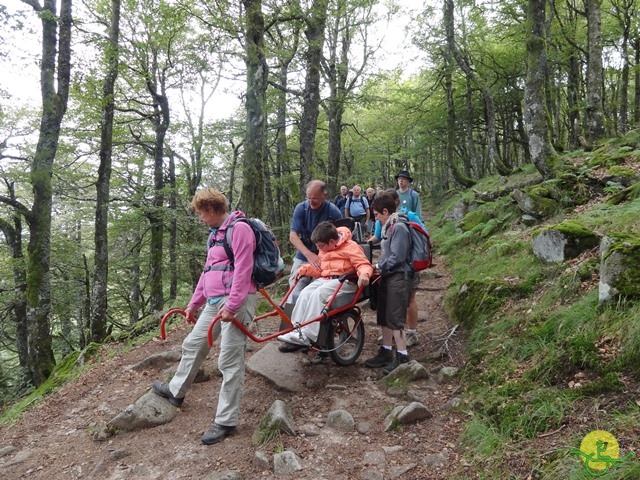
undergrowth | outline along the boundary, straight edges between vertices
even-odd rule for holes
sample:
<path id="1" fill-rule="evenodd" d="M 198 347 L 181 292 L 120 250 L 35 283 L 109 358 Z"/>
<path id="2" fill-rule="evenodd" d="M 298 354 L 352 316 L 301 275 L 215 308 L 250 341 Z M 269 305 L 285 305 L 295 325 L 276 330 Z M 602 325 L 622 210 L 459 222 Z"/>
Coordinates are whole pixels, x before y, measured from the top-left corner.
<path id="1" fill-rule="evenodd" d="M 595 428 L 609 431 L 619 440 L 621 454 L 640 449 L 638 438 L 639 404 L 633 394 L 640 378 L 640 302 L 628 299 L 614 304 L 599 304 L 597 277 L 599 262 L 596 254 L 558 264 L 546 264 L 534 256 L 531 246 L 531 231 L 535 228 L 520 224 L 507 195 L 496 202 L 474 204 L 474 221 L 463 222 L 447 219 L 445 214 L 456 205 L 473 205 L 473 197 L 466 193 L 450 200 L 429 225 L 439 254 L 446 255 L 453 279 L 445 299 L 445 307 L 453 324 L 458 323 L 467 330 L 466 365 L 462 377 L 469 417 L 460 440 L 465 454 L 464 462 L 477 478 L 587 478 L 583 462 L 570 452 L 577 450 L 583 437 Z M 611 232 L 637 233 L 640 228 L 640 200 L 633 200 L 617 206 L 596 203 L 578 213 L 566 211 L 546 222 L 558 223 L 570 217 L 601 236 Z M 640 462 L 631 458 L 616 466 L 614 475 L 603 478 L 640 478 Z M 490 191 L 492 178 L 475 186 L 476 191 Z M 485 228 L 491 220 L 491 233 Z"/>

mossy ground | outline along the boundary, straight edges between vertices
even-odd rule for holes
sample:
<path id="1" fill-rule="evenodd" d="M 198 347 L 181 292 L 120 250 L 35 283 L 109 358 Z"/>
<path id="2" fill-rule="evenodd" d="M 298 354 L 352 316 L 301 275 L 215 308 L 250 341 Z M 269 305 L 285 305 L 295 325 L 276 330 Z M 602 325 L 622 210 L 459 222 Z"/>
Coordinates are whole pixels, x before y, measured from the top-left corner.
<path id="1" fill-rule="evenodd" d="M 640 200 L 629 199 L 614 207 L 604 203 L 604 196 L 599 203 L 592 200 L 588 206 L 566 210 L 547 218 L 541 226 L 529 228 L 517 223 L 517 215 L 504 216 L 500 227 L 484 238 L 480 233 L 495 217 L 496 204 L 480 204 L 473 214 L 471 230 L 458 234 L 452 224 L 439 218 L 431 229 L 438 251 L 446 253 L 454 278 L 445 300 L 452 323 L 459 323 L 468 330 L 467 361 L 462 377 L 469 418 L 461 438 L 467 458 L 479 478 L 516 478 L 526 470 L 532 478 L 587 478 L 583 463 L 570 451 L 577 449 L 586 433 L 598 429 L 609 431 L 619 440 L 621 453 L 640 452 L 637 427 L 640 414 L 637 399 L 631 392 L 637 391 L 640 374 L 640 327 L 636 325 L 640 314 L 640 301 L 627 298 L 610 305 L 598 305 L 597 279 L 599 260 L 597 252 L 591 252 L 560 265 L 544 265 L 533 256 L 530 239 L 537 229 L 559 224 L 573 232 L 626 235 L 634 239 L 640 231 Z M 630 459 L 615 469 L 615 475 L 604 478 L 640 478 L 640 462 Z M 617 159 L 606 161 L 600 151 L 597 165 L 616 164 Z M 563 197 L 571 192 L 554 191 L 554 197 Z M 478 191 L 487 191 L 482 182 L 474 188 Z M 488 187 L 496 179 L 486 179 Z"/>

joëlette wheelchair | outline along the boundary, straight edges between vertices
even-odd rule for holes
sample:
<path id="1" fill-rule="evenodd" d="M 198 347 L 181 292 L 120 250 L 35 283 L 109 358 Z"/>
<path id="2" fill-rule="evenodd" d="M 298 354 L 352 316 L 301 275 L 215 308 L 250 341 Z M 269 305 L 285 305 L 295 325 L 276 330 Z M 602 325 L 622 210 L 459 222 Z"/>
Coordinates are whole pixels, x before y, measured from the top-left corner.
<path id="1" fill-rule="evenodd" d="M 259 343 L 266 342 L 315 322 L 321 322 L 318 339 L 310 344 L 309 348 L 324 354 L 328 354 L 338 366 L 348 366 L 355 363 L 362 351 L 365 341 L 365 332 L 362 309 L 359 304 L 369 300 L 376 283 L 380 280 L 379 275 L 374 273 L 369 285 L 359 288 L 348 303 L 338 307 L 335 300 L 345 281 L 357 283 L 357 276 L 355 271 L 344 274 L 338 278 L 339 284 L 319 315 L 294 326 L 290 318 L 294 305 L 287 302 L 297 283 L 291 286 L 281 301 L 277 304 L 263 287 L 257 290 L 273 308 L 271 311 L 257 316 L 253 319 L 253 324 L 270 319 L 280 319 L 280 325 L 275 333 L 254 335 L 251 328 L 247 328 L 235 319 L 231 321 L 248 337 L 253 341 Z M 165 322 L 174 315 L 183 315 L 188 323 L 195 323 L 195 318 L 186 318 L 186 311 L 179 309 L 171 309 L 165 313 L 160 323 L 161 339 L 166 340 Z M 208 344 L 213 347 L 213 332 L 215 324 L 221 320 L 218 314 L 210 323 L 208 331 Z M 360 244 L 371 262 L 372 252 L 369 244 Z M 345 219 L 336 226 L 353 226 L 353 219 Z"/>

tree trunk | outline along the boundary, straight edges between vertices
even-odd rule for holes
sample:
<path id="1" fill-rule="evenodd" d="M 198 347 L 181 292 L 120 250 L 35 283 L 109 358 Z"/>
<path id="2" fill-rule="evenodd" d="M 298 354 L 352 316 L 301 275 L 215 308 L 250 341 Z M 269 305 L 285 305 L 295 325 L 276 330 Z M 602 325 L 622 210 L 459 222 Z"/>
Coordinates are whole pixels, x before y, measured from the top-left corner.
<path id="1" fill-rule="evenodd" d="M 634 98 L 634 122 L 636 125 L 640 123 L 640 62 L 640 36 L 634 40 L 635 61 L 635 65 Z"/>
<path id="2" fill-rule="evenodd" d="M 266 92 L 268 77 L 268 66 L 265 58 L 264 35 L 264 19 L 261 0 L 242 0 L 246 10 L 245 51 L 245 61 L 247 68 L 246 113 L 246 127 L 243 163 L 243 183 L 242 196 L 245 213 L 249 216 L 262 217 L 264 205 L 264 176 L 263 163 L 267 161 L 264 155 L 266 142 L 265 137 L 265 132 L 267 116 L 266 107 Z"/>
<path id="3" fill-rule="evenodd" d="M 281 178 L 290 173 L 290 162 L 287 141 L 286 123 L 287 121 L 287 98 L 286 91 L 288 80 L 289 62 L 284 62 L 280 65 L 279 82 L 283 87 L 282 91 L 281 89 L 276 90 L 275 111 L 276 120 L 275 159 L 275 174 L 277 178 Z M 271 225 L 282 225 L 290 220 L 292 208 L 290 204 L 290 197 L 285 187 L 279 182 L 276 187 L 275 195 L 278 200 L 274 205 L 274 223 Z"/>
<path id="4" fill-rule="evenodd" d="M 26 295 L 26 279 L 27 275 L 22 245 L 22 219 L 19 213 L 13 214 L 13 224 L 0 219 L 0 228 L 11 251 L 13 277 L 14 285 L 14 298 L 12 307 L 14 320 L 16 325 L 16 337 L 15 342 L 21 374 L 21 382 L 25 387 L 30 381 L 31 377 L 29 373 L 28 330 L 28 321 Z M 15 200 L 15 191 L 13 183 L 6 182 L 10 198 Z"/>
<path id="5" fill-rule="evenodd" d="M 585 0 L 585 8 L 587 17 L 588 33 L 588 49 L 587 78 L 586 111 L 589 141 L 592 145 L 599 142 L 604 137 L 603 115 L 603 83 L 602 44 L 601 5 L 602 0 Z"/>
<path id="6" fill-rule="evenodd" d="M 568 116 L 570 143 L 575 149 L 579 144 L 579 138 L 582 133 L 580 129 L 580 108 L 579 104 L 580 92 L 580 60 L 578 55 L 572 54 L 569 58 L 569 66 L 567 92 Z"/>
<path id="7" fill-rule="evenodd" d="M 510 171 L 502 161 L 498 155 L 496 123 L 496 110 L 494 101 L 489 87 L 483 79 L 479 78 L 470 65 L 467 58 L 462 55 L 456 46 L 455 41 L 454 18 L 454 0 L 445 0 L 444 9 L 444 20 L 446 32 L 447 44 L 447 49 L 458 65 L 465 73 L 469 79 L 475 83 L 481 89 L 485 108 L 486 121 L 485 124 L 486 129 L 487 151 L 490 164 L 496 167 L 498 171 L 501 175 L 509 175 Z"/>
<path id="8" fill-rule="evenodd" d="M 613 0 L 612 5 L 619 25 L 622 31 L 622 42 L 621 46 L 622 70 L 618 118 L 618 135 L 624 135 L 628 129 L 628 114 L 629 102 L 628 93 L 630 72 L 629 49 L 631 30 L 633 24 L 632 21 L 636 14 L 635 9 L 635 0 Z"/>
<path id="9" fill-rule="evenodd" d="M 169 269 L 170 281 L 169 300 L 176 300 L 178 289 L 178 272 L 177 249 L 177 235 L 178 226 L 177 219 L 180 214 L 177 210 L 177 190 L 176 177 L 175 156 L 172 151 L 169 156 L 169 167 L 168 178 L 170 191 L 169 194 L 169 209 L 171 213 L 171 218 L 169 228 Z"/>
<path id="10" fill-rule="evenodd" d="M 108 253 L 108 218 L 110 194 L 110 184 L 112 169 L 113 124 L 115 103 L 114 94 L 115 83 L 118 75 L 119 52 L 120 14 L 120 0 L 111 0 L 111 20 L 109 41 L 105 50 L 105 57 L 107 65 L 107 71 L 103 84 L 103 112 L 101 125 L 100 162 L 96 187 L 97 195 L 96 199 L 94 243 L 95 253 L 90 320 L 90 341 L 101 342 L 106 338 L 107 325 Z"/>
<path id="11" fill-rule="evenodd" d="M 55 365 L 50 328 L 51 291 L 50 280 L 50 251 L 52 208 L 52 169 L 58 146 L 61 123 L 67 108 L 71 61 L 71 48 L 72 0 L 61 0 L 59 17 L 55 0 L 45 0 L 42 9 L 37 3 L 24 0 L 37 11 L 42 24 L 42 55 L 40 63 L 40 82 L 42 98 L 42 111 L 38 142 L 34 154 L 31 172 L 31 181 L 33 193 L 33 206 L 30 224 L 30 234 L 26 292 L 28 311 L 28 343 L 29 373 L 33 383 L 38 386 L 47 379 Z"/>
<path id="12" fill-rule="evenodd" d="M 162 266 L 164 257 L 163 250 L 164 222 L 164 150 L 166 134 L 170 124 L 170 114 L 168 98 L 166 92 L 166 71 L 158 69 L 157 52 L 154 52 L 147 78 L 147 89 L 153 99 L 153 114 L 152 121 L 154 125 L 155 135 L 153 151 L 154 162 L 153 166 L 154 190 L 153 207 L 148 214 L 151 235 L 150 244 L 150 313 L 161 312 L 164 307 Z"/>
<path id="13" fill-rule="evenodd" d="M 474 126 L 475 116 L 473 102 L 473 94 L 471 86 L 471 80 L 467 75 L 466 80 L 466 90 L 465 95 L 467 115 L 466 126 L 466 134 L 467 152 L 468 154 L 463 161 L 465 176 L 470 177 L 472 176 L 474 170 L 477 172 L 479 168 L 479 164 L 473 132 L 474 132 Z"/>
<path id="14" fill-rule="evenodd" d="M 547 72 L 547 59 L 545 34 L 546 0 L 528 0 L 527 22 L 529 35 L 527 41 L 527 75 L 525 87 L 524 108 L 524 119 L 531 157 L 534 164 L 544 179 L 553 178 L 552 160 L 555 153 L 548 136 L 546 103 L 545 94 L 545 83 Z"/>
<path id="15" fill-rule="evenodd" d="M 314 163 L 315 153 L 315 141 L 320 101 L 320 66 L 323 55 L 324 35 L 328 5 L 328 0 L 313 0 L 311 11 L 306 23 L 305 35 L 308 43 L 306 58 L 306 72 L 305 85 L 303 93 L 303 110 L 301 116 L 299 128 L 300 142 L 300 187 L 301 195 L 304 196 L 305 185 L 311 180 L 311 167 Z"/>
<path id="16" fill-rule="evenodd" d="M 447 133 L 446 156 L 446 162 L 456 182 L 466 188 L 473 186 L 475 181 L 469 177 L 465 176 L 455 161 L 454 156 L 454 151 L 456 143 L 456 124 L 452 77 L 454 55 L 451 35 L 453 34 L 453 11 L 454 5 L 452 0 L 445 0 L 444 7 L 444 15 L 447 38 L 447 45 L 444 59 L 445 63 L 444 82 L 447 104 Z"/>

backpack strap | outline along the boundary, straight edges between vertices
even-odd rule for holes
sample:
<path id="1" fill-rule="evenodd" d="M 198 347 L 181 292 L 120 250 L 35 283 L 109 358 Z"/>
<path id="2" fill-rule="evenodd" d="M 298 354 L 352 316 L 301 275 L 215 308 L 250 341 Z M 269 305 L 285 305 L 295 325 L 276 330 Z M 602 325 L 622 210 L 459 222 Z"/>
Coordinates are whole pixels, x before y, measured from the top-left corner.
<path id="1" fill-rule="evenodd" d="M 242 219 L 236 219 L 228 225 L 225 230 L 225 234 L 223 240 L 215 240 L 215 237 L 209 240 L 208 244 L 209 248 L 210 248 L 216 245 L 221 245 L 224 249 L 227 256 L 230 261 L 230 265 L 218 266 L 209 266 L 205 267 L 204 272 L 207 272 L 213 270 L 222 270 L 220 271 L 234 270 L 234 255 L 231 246 L 231 232 L 233 227 L 237 221 Z"/>

